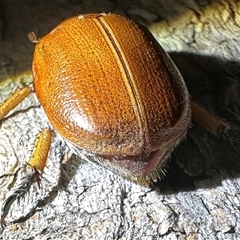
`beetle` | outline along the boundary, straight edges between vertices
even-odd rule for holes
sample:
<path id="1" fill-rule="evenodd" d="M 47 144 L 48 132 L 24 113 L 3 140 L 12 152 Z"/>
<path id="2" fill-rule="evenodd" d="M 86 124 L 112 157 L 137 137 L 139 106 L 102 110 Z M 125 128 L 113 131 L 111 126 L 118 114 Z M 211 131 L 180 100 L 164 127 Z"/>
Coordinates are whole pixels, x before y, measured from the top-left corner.
<path id="1" fill-rule="evenodd" d="M 147 28 L 119 15 L 101 13 L 103 14 L 89 14 L 73 17 L 62 22 L 48 34 L 41 39 L 37 39 L 33 33 L 28 36 L 36 44 L 33 57 L 32 70 L 34 82 L 34 91 L 53 128 L 79 156 L 105 167 L 131 180 L 144 184 L 154 181 L 160 178 L 166 161 L 172 151 L 185 136 L 191 121 L 191 107 L 189 94 L 185 83 L 178 69 Z M 6 226 L 5 219 L 12 203 L 27 192 L 34 181 L 39 182 L 39 176 L 43 172 L 50 146 L 51 134 L 49 129 L 43 129 L 36 143 L 32 158 L 26 163 L 31 170 L 25 177 L 23 181 L 3 203 L 1 217 L 1 225 Z M 29 86 L 19 90 L 7 99 L 0 107 L 0 118 L 2 118 L 32 91 Z M 205 112 L 200 108 L 194 108 L 199 110 Z M 220 121 L 220 125 L 225 123 Z"/>

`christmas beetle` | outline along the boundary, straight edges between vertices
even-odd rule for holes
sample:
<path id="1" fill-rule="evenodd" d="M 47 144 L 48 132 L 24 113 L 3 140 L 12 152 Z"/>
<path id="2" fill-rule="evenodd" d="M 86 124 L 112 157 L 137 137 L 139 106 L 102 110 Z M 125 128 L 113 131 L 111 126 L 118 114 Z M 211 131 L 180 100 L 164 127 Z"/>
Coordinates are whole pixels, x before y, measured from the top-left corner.
<path id="1" fill-rule="evenodd" d="M 107 168 L 127 178 L 144 184 L 159 179 L 166 160 L 173 149 L 185 136 L 191 120 L 191 105 L 187 88 L 177 68 L 168 55 L 154 38 L 148 29 L 122 16 L 114 14 L 88 14 L 73 17 L 62 22 L 48 34 L 41 39 L 37 39 L 34 34 L 30 34 L 29 38 L 36 43 L 32 67 L 34 91 L 53 128 L 67 143 L 76 153 L 82 157 Z M 5 226 L 5 218 L 13 202 L 21 197 L 27 192 L 34 181 L 39 182 L 39 176 L 43 171 L 47 158 L 51 140 L 51 134 L 50 129 L 43 129 L 39 135 L 33 155 L 26 165 L 31 169 L 21 183 L 3 203 L 1 217 L 1 225 Z M 2 118 L 32 91 L 31 87 L 26 87 L 17 91 L 0 106 L 0 118 Z M 204 113 L 204 110 L 195 106 L 194 114 Z"/>

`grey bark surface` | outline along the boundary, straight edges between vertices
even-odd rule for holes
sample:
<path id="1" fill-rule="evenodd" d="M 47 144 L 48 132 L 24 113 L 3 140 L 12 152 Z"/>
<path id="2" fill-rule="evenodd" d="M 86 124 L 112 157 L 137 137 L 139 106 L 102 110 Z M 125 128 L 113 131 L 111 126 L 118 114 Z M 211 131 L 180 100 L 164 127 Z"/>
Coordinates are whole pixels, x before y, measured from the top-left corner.
<path id="1" fill-rule="evenodd" d="M 39 190 L 34 184 L 29 194 L 18 203 L 14 203 L 7 219 L 8 226 L 0 232 L 0 239 L 240 239 L 240 93 L 239 43 L 240 39 L 240 2 L 232 0 L 193 0 L 189 1 L 175 0 L 136 0 L 132 1 L 102 0 L 66 0 L 56 1 L 0 0 L 0 99 L 1 103 L 14 90 L 32 81 L 31 72 L 31 62 L 34 45 L 27 40 L 26 34 L 32 30 L 40 37 L 47 33 L 63 20 L 71 16 L 91 12 L 114 12 L 128 16 L 139 22 L 148 26 L 159 42 L 170 55 L 178 67 L 186 82 L 190 93 L 199 102 L 221 117 L 229 121 L 231 128 L 228 135 L 224 134 L 218 136 L 212 135 L 201 127 L 193 123 L 185 139 L 172 154 L 165 178 L 149 187 L 144 187 L 126 180 L 117 175 L 74 156 L 69 159 L 70 153 L 62 140 L 54 133 L 52 146 L 42 180 L 42 185 Z M 40 129 L 48 125 L 46 118 L 33 93 L 1 122 L 0 142 L 0 205 L 7 196 L 14 176 L 4 174 L 14 171 L 29 159 L 36 136 Z"/>

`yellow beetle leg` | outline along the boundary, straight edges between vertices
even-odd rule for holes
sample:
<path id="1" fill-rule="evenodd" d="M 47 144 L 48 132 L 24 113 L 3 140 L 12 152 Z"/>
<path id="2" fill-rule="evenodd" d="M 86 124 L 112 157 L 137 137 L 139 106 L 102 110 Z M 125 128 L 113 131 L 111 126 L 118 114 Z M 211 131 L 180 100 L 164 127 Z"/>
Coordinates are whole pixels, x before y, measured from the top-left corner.
<path id="1" fill-rule="evenodd" d="M 39 135 L 35 147 L 35 149 L 30 160 L 29 160 L 27 164 L 40 171 L 43 172 L 46 162 L 48 156 L 49 148 L 50 150 L 51 137 L 51 133 L 50 129 L 43 129 Z"/>
<path id="2" fill-rule="evenodd" d="M 43 171 L 45 166 L 48 155 L 49 149 L 50 149 L 51 137 L 51 133 L 50 129 L 43 129 L 40 133 L 36 142 L 35 149 L 32 155 L 30 160 L 27 162 L 27 166 L 31 166 L 30 167 L 27 171 L 31 171 L 25 175 L 21 180 L 19 185 L 13 190 L 13 192 L 4 202 L 1 209 L 1 226 L 3 229 L 6 225 L 5 219 L 9 211 L 11 206 L 16 199 L 18 199 L 18 200 L 26 194 L 29 190 L 33 182 L 37 182 L 39 186 L 40 179 L 40 175 Z"/>
<path id="3" fill-rule="evenodd" d="M 31 90 L 31 88 L 29 87 L 25 87 L 21 89 L 19 89 L 5 100 L 0 106 L 0 119 L 1 119 L 5 116 L 21 102 L 30 94 Z"/>
<path id="4" fill-rule="evenodd" d="M 206 129 L 212 133 L 216 135 L 217 135 L 222 131 L 227 131 L 229 127 L 228 123 L 223 119 L 212 113 L 208 110 L 199 104 L 195 101 L 191 99 L 191 103 L 192 115 L 193 121 L 201 125 Z"/>

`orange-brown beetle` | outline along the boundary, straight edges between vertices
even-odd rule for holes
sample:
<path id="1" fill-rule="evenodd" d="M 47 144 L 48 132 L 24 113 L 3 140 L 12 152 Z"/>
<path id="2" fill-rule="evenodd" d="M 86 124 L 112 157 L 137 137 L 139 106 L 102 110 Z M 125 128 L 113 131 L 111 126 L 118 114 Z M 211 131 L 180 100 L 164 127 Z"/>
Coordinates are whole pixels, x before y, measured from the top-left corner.
<path id="1" fill-rule="evenodd" d="M 70 18 L 59 25 L 47 35 L 36 42 L 33 63 L 34 90 L 52 126 L 80 156 L 104 166 L 128 178 L 141 182 L 147 182 L 157 179 L 164 163 L 171 151 L 186 134 L 191 118 L 189 95 L 185 84 L 176 67 L 169 57 L 146 28 L 118 15 L 112 14 L 89 14 Z M 47 147 L 40 145 L 44 150 L 44 158 L 35 158 L 28 162 L 33 168 L 42 171 L 46 160 Z M 5 225 L 4 219 L 12 202 L 13 198 L 8 198 L 3 205 L 2 225 Z M 9 109 L 8 103 L 2 110 Z M 50 139 L 46 143 L 49 147 Z"/>
<path id="2" fill-rule="evenodd" d="M 144 178 L 156 175 L 159 168 L 171 150 L 185 134 L 191 120 L 189 98 L 186 86 L 176 67 L 148 30 L 125 18 L 114 14 L 91 14 L 78 17 L 73 17 L 63 22 L 36 44 L 33 62 L 33 71 L 35 92 L 48 118 L 54 129 L 77 149 L 84 150 L 86 154 L 93 155 L 95 161 L 124 175 L 131 178 Z"/>

